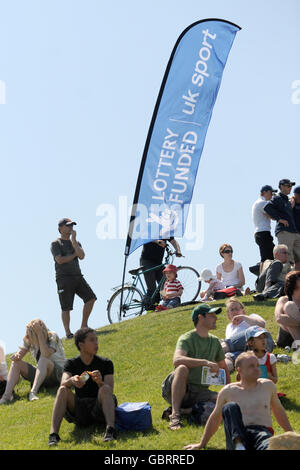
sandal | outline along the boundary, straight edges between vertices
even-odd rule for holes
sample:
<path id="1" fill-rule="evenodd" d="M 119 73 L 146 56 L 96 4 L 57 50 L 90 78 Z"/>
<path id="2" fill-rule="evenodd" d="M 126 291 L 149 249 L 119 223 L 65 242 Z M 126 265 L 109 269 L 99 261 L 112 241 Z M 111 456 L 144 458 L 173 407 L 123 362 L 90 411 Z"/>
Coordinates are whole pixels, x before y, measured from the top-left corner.
<path id="1" fill-rule="evenodd" d="M 182 428 L 182 423 L 180 414 L 173 414 L 175 415 L 170 415 L 170 421 L 169 428 L 172 430 L 177 430 Z"/>
<path id="2" fill-rule="evenodd" d="M 162 419 L 164 419 L 169 420 L 170 416 L 172 413 L 172 408 L 171 406 L 167 408 L 163 411 L 161 418 Z"/>
<path id="3" fill-rule="evenodd" d="M 71 333 L 67 335 L 66 338 L 68 339 L 72 339 L 74 337 L 73 333 Z"/>

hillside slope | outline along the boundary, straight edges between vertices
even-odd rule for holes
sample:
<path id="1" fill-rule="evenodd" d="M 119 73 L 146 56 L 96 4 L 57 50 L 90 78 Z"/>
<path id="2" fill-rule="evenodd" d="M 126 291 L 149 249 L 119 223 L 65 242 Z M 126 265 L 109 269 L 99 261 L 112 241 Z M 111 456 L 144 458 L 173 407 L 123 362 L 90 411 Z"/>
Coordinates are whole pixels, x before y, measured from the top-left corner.
<path id="1" fill-rule="evenodd" d="M 159 313 L 149 313 L 135 319 L 105 327 L 97 330 L 99 343 L 99 354 L 111 358 L 115 367 L 115 391 L 119 404 L 126 402 L 148 401 L 152 408 L 153 428 L 146 433 L 120 433 L 117 442 L 106 443 L 102 441 L 103 431 L 93 427 L 79 429 L 63 420 L 60 435 L 62 440 L 57 449 L 151 449 L 182 449 L 185 444 L 198 441 L 204 427 L 185 425 L 180 431 L 169 431 L 167 422 L 161 419 L 161 414 L 167 404 L 161 396 L 161 384 L 166 375 L 173 369 L 172 359 L 177 339 L 179 335 L 193 328 L 191 313 L 194 306 L 189 306 Z M 28 402 L 29 383 L 21 379 L 15 390 L 17 398 L 14 403 L 0 407 L 0 449 L 47 449 L 48 438 L 52 409 L 56 391 L 52 390 L 50 394 L 41 389 L 40 400 L 35 402 Z M 276 388 L 288 396 L 282 400 L 295 431 L 300 432 L 299 366 L 291 364 L 278 364 L 279 381 Z M 247 313 L 259 313 L 267 322 L 267 327 L 275 339 L 278 328 L 274 321 L 274 301 L 253 304 L 252 297 L 244 297 Z M 224 431 L 221 427 L 209 444 L 210 449 L 225 449 Z M 211 332 L 220 338 L 224 337 L 227 320 L 224 308 L 222 313 L 218 316 L 217 329 Z M 72 340 L 63 340 L 67 358 L 79 355 Z M 281 428 L 273 421 L 275 432 L 281 432 Z M 224 307 L 224 301 L 213 303 Z M 30 354 L 24 359 L 32 362 Z"/>

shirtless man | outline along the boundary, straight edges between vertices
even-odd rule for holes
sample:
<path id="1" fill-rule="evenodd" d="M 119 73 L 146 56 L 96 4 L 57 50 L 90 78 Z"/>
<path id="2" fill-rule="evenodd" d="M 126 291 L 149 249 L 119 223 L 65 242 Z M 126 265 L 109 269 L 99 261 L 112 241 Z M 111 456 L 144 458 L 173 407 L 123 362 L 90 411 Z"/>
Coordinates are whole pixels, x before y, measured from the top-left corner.
<path id="1" fill-rule="evenodd" d="M 194 450 L 204 448 L 218 429 L 223 417 L 226 439 L 226 450 L 267 450 L 269 438 L 273 435 L 271 409 L 277 422 L 286 431 L 293 431 L 285 411 L 278 398 L 275 385 L 271 380 L 265 379 L 259 379 L 260 371 L 258 360 L 252 351 L 248 351 L 241 354 L 236 361 L 236 368 L 239 373 L 241 378 L 240 382 L 231 383 L 225 386 L 218 395 L 216 406 L 209 418 L 206 424 L 202 438 L 199 444 L 191 444 L 184 447 L 188 450 Z"/>

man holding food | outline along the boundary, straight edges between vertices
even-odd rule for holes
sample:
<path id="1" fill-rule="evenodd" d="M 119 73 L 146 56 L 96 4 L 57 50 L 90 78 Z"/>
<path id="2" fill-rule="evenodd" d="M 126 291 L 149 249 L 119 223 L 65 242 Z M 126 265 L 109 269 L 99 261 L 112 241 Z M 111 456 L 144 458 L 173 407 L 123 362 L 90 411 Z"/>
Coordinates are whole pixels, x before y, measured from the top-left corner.
<path id="1" fill-rule="evenodd" d="M 97 355 L 98 347 L 98 341 L 95 330 L 87 327 L 79 329 L 75 334 L 75 344 L 81 355 L 66 361 L 60 387 L 57 393 L 53 409 L 49 440 L 49 446 L 57 445 L 60 439 L 59 434 L 60 426 L 63 418 L 80 426 L 87 426 L 94 423 L 106 425 L 106 431 L 104 437 L 104 441 L 109 441 L 116 439 L 115 420 L 115 409 L 117 405 L 117 399 L 113 393 L 114 379 L 114 367 L 111 360 Z M 74 386 L 75 394 L 71 391 Z"/>

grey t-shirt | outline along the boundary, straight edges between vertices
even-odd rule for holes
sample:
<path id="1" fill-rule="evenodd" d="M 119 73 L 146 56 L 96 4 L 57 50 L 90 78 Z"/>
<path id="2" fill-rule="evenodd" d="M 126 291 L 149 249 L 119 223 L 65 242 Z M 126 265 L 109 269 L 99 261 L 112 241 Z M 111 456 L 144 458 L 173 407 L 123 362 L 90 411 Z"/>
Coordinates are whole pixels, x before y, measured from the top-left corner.
<path id="1" fill-rule="evenodd" d="M 67 276 L 83 276 L 80 269 L 78 257 L 76 257 L 68 263 L 58 264 L 55 259 L 55 263 L 56 279 Z M 68 256 L 74 254 L 75 251 L 71 241 L 69 240 L 64 240 L 59 238 L 53 242 L 52 241 L 51 248 L 51 252 L 54 258 L 59 255 L 62 256 Z M 81 245 L 78 241 L 78 243 L 81 248 Z"/>

